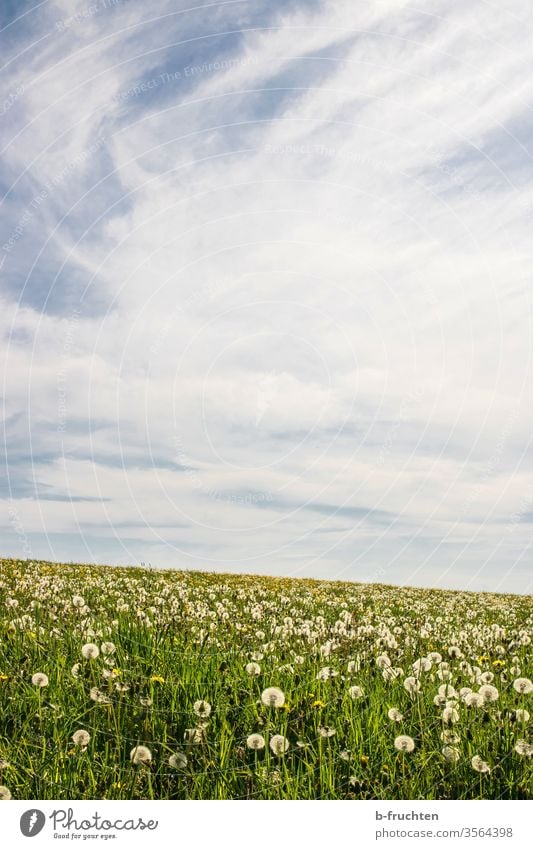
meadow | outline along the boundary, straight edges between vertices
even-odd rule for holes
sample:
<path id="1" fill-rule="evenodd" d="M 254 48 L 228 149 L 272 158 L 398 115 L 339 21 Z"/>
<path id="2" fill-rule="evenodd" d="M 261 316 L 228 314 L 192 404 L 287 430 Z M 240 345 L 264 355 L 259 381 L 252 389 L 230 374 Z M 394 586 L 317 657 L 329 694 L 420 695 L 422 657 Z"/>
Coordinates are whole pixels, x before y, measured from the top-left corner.
<path id="1" fill-rule="evenodd" d="M 337 582 L 0 560 L 0 799 L 533 799 L 532 597 L 416 589 Z"/>

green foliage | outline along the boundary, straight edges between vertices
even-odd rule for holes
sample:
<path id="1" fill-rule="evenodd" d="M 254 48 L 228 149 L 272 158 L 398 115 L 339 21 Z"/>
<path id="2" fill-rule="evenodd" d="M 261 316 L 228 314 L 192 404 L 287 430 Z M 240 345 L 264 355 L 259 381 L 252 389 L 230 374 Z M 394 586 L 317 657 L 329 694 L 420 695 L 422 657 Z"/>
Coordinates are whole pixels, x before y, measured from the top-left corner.
<path id="1" fill-rule="evenodd" d="M 0 781 L 16 799 L 253 799 L 421 799 L 532 798 L 533 790 L 532 725 L 527 715 L 533 696 L 512 686 L 516 678 L 531 678 L 532 598 L 250 576 L 70 565 L 0 560 Z M 477 707 L 467 707 L 465 687 L 477 692 L 487 683 L 497 688 L 497 699 Z M 286 696 L 283 707 L 268 707 L 260 700 L 264 688 L 278 686 Z M 278 757 L 268 745 L 275 733 L 288 738 L 288 752 Z M 148 746 L 152 760 L 135 766 L 129 754 L 138 745 Z M 414 740 L 414 752 L 396 751 L 394 739 L 405 734 Z M 245 743 L 251 733 L 261 733 L 267 745 L 257 752 Z M 91 734 L 87 749 L 73 743 L 72 735 L 80 728 Z M 490 774 L 476 773 L 471 760 L 477 754 L 490 766 Z M 101 648 L 97 658 L 84 659 L 81 648 L 91 642 Z M 456 761 L 447 762 L 442 751 L 447 742 L 458 752 Z M 199 715 L 194 703 L 204 700 L 212 707 L 208 717 Z M 403 682 L 413 675 L 421 689 L 410 695 Z M 32 676 L 39 672 L 49 677 L 47 686 L 32 685 Z M 430 657 L 430 669 L 412 667 L 422 658 Z M 387 716 L 392 706 L 403 716 L 396 723 Z M 261 668 L 258 675 L 245 671 L 252 660 Z M 458 714 L 443 720 L 446 703 Z M 168 759 L 179 752 L 187 756 L 172 763 Z"/>

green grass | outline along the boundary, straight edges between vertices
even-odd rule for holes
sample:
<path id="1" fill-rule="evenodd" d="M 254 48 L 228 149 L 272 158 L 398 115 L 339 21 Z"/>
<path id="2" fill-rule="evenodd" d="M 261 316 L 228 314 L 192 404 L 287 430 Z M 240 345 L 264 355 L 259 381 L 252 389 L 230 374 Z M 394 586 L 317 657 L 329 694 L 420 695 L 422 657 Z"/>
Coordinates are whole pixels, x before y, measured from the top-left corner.
<path id="1" fill-rule="evenodd" d="M 515 752 L 519 739 L 531 744 L 531 720 L 515 721 L 513 711 L 531 709 L 533 695 L 517 693 L 512 682 L 519 677 L 532 678 L 533 598 L 261 577 L 84 566 L 0 560 L 0 758 L 4 761 L 0 781 L 18 799 L 282 799 L 416 799 L 533 798 L 533 757 Z M 451 726 L 442 721 L 443 706 L 433 702 L 441 684 L 438 662 L 420 675 L 420 694 L 410 697 L 402 682 L 413 673 L 412 663 L 435 652 L 449 665 L 452 687 L 479 690 L 485 675 L 498 690 L 498 700 L 473 709 L 457 697 L 458 720 Z M 200 744 L 186 745 L 185 732 L 199 724 L 192 705 L 205 699 L 212 707 Z M 110 658 L 83 659 L 82 645 L 112 641 L 117 648 Z M 286 702 L 280 709 L 262 705 L 261 691 L 270 686 L 282 688 Z M 457 734 L 458 761 L 450 764 L 443 758 L 443 732 Z M 129 752 L 138 744 L 148 745 L 153 757 L 148 765 L 133 765 Z M 267 745 L 273 734 L 282 734 L 289 740 L 289 750 L 278 758 Z M 385 654 L 402 673 L 392 681 L 385 680 L 378 659 Z M 92 737 L 85 752 L 74 745 L 70 736 L 78 729 L 86 729 Z M 415 750 L 405 755 L 393 747 L 396 735 L 412 736 Z M 256 753 L 247 747 L 246 738 L 256 731 L 266 739 L 265 749 Z M 492 768 L 487 776 L 474 771 L 470 760 L 477 754 Z M 171 768 L 168 758 L 181 751 L 188 759 L 184 769 Z M 48 675 L 48 687 L 36 687 L 30 680 L 37 671 Z M 257 657 L 261 674 L 249 676 L 244 666 Z M 393 723 L 386 714 L 394 706 L 404 715 L 401 722 Z M 89 694 L 96 686 L 110 703 L 96 703 Z M 338 674 L 324 681 L 316 676 L 327 665 Z M 363 697 L 354 699 L 348 692 L 353 684 L 362 687 Z M 318 730 L 326 725 L 336 730 L 333 737 L 323 738 Z M 74 595 L 84 596 L 85 608 L 75 608 Z M 451 645 L 460 648 L 461 657 L 449 657 Z M 70 670 L 79 662 L 78 678 Z"/>

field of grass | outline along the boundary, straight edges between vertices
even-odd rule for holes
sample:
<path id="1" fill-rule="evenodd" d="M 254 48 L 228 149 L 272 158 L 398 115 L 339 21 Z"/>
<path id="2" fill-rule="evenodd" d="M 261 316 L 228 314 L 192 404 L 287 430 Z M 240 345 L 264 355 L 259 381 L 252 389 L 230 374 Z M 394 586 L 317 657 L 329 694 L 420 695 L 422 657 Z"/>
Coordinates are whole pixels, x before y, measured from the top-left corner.
<path id="1" fill-rule="evenodd" d="M 416 799 L 533 798 L 532 663 L 533 598 L 529 597 L 449 592 L 344 583 L 0 560 L 0 797 L 19 799 Z"/>

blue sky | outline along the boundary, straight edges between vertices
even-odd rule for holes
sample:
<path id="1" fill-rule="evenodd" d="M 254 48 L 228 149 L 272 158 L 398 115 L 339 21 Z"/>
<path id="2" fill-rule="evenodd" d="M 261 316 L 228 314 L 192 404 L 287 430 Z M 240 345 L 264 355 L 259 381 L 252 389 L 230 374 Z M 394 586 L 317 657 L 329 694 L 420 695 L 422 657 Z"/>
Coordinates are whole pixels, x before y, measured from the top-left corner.
<path id="1" fill-rule="evenodd" d="M 203 4 L 126 0 L 2 3 L 0 325 L 3 371 L 3 462 L 0 477 L 0 522 L 3 554 L 66 560 L 133 563 L 531 593 L 533 494 L 530 411 L 532 390 L 531 227 L 533 222 L 531 9 L 527 2 L 451 4 L 434 0 L 420 10 L 406 2 L 232 2 Z"/>

